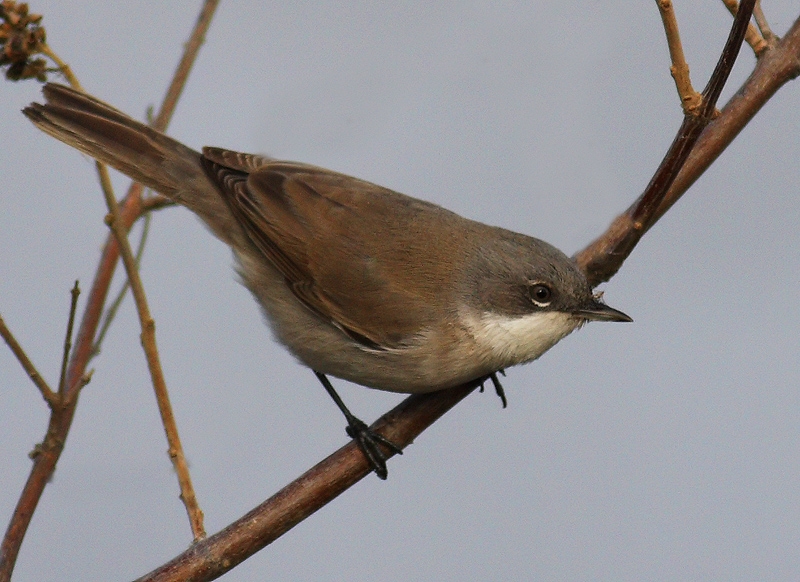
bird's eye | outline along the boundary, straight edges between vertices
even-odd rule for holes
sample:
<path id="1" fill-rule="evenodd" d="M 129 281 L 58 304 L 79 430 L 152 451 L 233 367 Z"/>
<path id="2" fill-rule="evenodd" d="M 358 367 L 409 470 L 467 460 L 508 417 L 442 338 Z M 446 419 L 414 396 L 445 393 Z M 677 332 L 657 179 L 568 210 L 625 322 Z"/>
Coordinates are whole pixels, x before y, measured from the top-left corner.
<path id="1" fill-rule="evenodd" d="M 543 284 L 535 284 L 530 287 L 530 295 L 533 302 L 540 307 L 546 307 L 552 301 L 552 292 L 550 288 Z"/>

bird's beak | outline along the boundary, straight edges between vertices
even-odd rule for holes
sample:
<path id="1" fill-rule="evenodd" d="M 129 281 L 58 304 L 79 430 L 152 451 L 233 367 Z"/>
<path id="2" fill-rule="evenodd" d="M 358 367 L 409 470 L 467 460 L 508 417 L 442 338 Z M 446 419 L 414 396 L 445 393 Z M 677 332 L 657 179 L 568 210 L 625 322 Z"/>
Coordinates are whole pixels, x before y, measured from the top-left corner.
<path id="1" fill-rule="evenodd" d="M 628 322 L 633 322 L 633 319 L 624 313 L 596 300 L 593 303 L 583 308 L 575 310 L 573 313 L 578 316 L 590 321 Z"/>

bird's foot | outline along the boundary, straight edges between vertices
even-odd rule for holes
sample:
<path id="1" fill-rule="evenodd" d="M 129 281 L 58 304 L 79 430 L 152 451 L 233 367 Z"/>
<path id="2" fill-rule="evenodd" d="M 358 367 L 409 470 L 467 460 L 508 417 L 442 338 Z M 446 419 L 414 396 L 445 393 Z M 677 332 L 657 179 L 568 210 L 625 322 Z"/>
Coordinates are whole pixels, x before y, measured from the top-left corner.
<path id="1" fill-rule="evenodd" d="M 394 443 L 371 429 L 362 421 L 353 415 L 348 420 L 349 423 L 346 429 L 347 434 L 353 439 L 364 455 L 378 477 L 384 481 L 387 477 L 388 472 L 386 465 L 387 456 L 384 452 L 380 445 L 383 445 L 395 454 L 402 454 L 402 449 Z"/>
<path id="2" fill-rule="evenodd" d="M 494 387 L 496 393 L 501 400 L 503 408 L 507 408 L 507 399 L 502 384 L 501 384 L 497 375 L 498 373 L 505 376 L 505 371 L 502 369 L 498 370 L 498 371 L 488 375 L 481 381 L 480 388 L 480 392 L 484 392 L 484 384 L 487 380 L 491 380 Z"/>

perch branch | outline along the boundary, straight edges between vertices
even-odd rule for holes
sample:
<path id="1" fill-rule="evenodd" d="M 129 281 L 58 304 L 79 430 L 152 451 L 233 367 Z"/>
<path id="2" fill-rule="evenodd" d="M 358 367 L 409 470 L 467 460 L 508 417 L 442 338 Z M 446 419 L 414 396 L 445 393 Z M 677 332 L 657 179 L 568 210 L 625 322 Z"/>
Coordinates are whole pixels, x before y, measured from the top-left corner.
<path id="1" fill-rule="evenodd" d="M 78 400 L 77 396 L 69 399 L 69 404 L 51 416 L 46 437 L 36 454 L 30 474 L 20 496 L 0 547 L 0 582 L 10 581 L 14 566 L 27 529 L 46 485 L 50 481 L 71 426 Z M 91 356 L 94 339 L 112 278 L 119 256 L 118 246 L 113 235 L 109 235 L 102 253 L 83 314 L 66 378 L 67 394 L 77 394 L 88 378 L 86 367 Z M 219 0 L 206 0 L 194 28 L 154 126 L 158 130 L 164 130 L 174 110 L 175 104 L 202 43 Z M 127 230 L 142 215 L 141 186 L 134 183 L 120 206 L 120 220 Z"/>

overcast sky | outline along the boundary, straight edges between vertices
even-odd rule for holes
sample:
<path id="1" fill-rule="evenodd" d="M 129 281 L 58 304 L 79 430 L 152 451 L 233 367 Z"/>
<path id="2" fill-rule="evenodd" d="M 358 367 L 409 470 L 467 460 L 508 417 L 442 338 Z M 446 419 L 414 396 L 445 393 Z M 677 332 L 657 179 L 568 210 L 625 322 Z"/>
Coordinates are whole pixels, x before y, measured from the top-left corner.
<path id="1" fill-rule="evenodd" d="M 781 90 L 679 204 L 650 232 L 604 291 L 607 302 L 633 316 L 635 324 L 592 324 L 569 337 L 533 365 L 508 370 L 506 411 L 493 395 L 472 394 L 390 464 L 387 483 L 371 476 L 222 579 L 229 581 L 274 580 L 800 580 L 800 367 L 798 353 L 800 261 L 800 85 Z M 653 2 L 287 2 L 223 1 L 168 131 L 192 147 L 214 145 L 318 164 L 443 205 L 468 217 L 542 238 L 570 254 L 585 246 L 642 191 L 682 121 L 659 16 Z M 142 270 L 179 428 L 209 532 L 217 531 L 346 442 L 343 419 L 313 376 L 272 340 L 255 304 L 233 274 L 231 254 L 184 208 L 172 208 L 156 214 Z M 191 540 L 138 339 L 139 325 L 128 299 L 104 344 L 92 382 L 84 391 L 65 453 L 35 515 L 16 568 L 18 582 L 126 580 L 140 576 L 182 551 Z M 46 378 L 56 384 L 71 284 L 77 278 L 88 291 L 106 232 L 105 211 L 91 162 L 35 129 L 18 110 L 39 96 L 38 83 L 0 83 L 0 119 L 0 312 Z M 160 101 L 201 2 L 35 1 L 30 9 L 44 14 L 49 43 L 72 67 L 88 91 L 136 117 Z M 44 435 L 48 414 L 40 396 L 7 350 L 0 348 L 0 520 L 4 529 L 30 468 L 27 454 Z M 704 87 L 732 21 L 720 2 L 675 1 L 695 87 Z M 338 382 L 343 399 L 369 422 L 402 398 Z M 764 0 L 764 10 L 779 35 L 798 17 L 797 2 Z M 752 50 L 744 49 L 722 101 L 726 101 L 754 64 Z M 128 181 L 116 175 L 120 193 Z"/>

